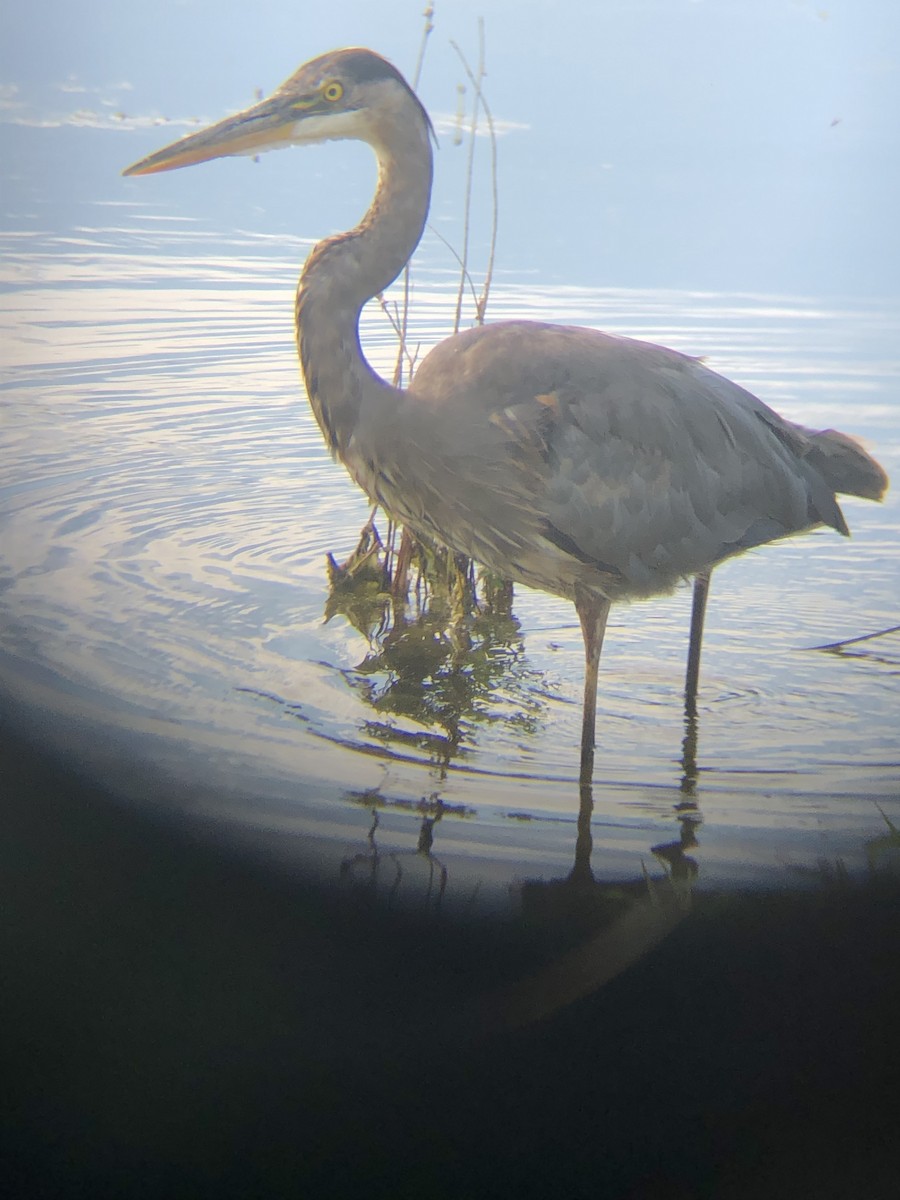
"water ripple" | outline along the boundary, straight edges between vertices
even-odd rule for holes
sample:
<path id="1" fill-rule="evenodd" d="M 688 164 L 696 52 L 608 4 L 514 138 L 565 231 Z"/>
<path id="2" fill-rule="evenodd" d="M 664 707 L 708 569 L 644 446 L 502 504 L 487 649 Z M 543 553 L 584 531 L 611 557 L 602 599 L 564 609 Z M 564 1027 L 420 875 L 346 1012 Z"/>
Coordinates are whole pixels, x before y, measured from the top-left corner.
<path id="1" fill-rule="evenodd" d="M 439 723 L 374 712 L 372 702 L 392 681 L 359 670 L 372 648 L 339 617 L 324 623 L 326 552 L 346 556 L 369 512 L 365 501 L 329 458 L 300 391 L 290 319 L 297 266 L 238 236 L 239 257 L 181 254 L 184 237 L 170 229 L 164 253 L 147 254 L 134 227 L 126 232 L 84 229 L 74 243 L 6 238 L 3 428 L 1 651 L 17 672 L 64 681 L 112 725 L 172 730 L 196 746 L 215 746 L 234 774 L 239 758 L 284 781 L 319 779 L 347 789 L 370 787 L 374 758 L 398 801 L 436 792 L 467 810 L 570 813 L 580 730 L 581 642 L 571 605 L 520 589 L 515 610 L 525 637 L 510 669 L 462 715 L 453 740 Z M 805 647 L 868 633 L 898 619 L 900 510 L 893 494 L 883 508 L 847 502 L 853 542 L 822 533 L 748 555 L 716 571 L 705 648 L 698 763 L 685 762 L 680 701 L 688 625 L 689 594 L 614 610 L 604 651 L 598 718 L 598 818 L 645 804 L 672 808 L 687 773 L 712 811 L 739 795 L 748 821 L 785 822 L 795 796 L 890 796 L 898 793 L 898 652 L 895 644 L 848 647 L 844 654 L 811 653 Z M 895 352 L 879 307 L 860 303 L 831 308 L 804 299 L 533 287 L 510 278 L 494 290 L 492 317 L 539 315 L 632 333 L 701 354 L 799 420 L 841 425 L 875 442 L 889 469 L 900 461 Z M 445 333 L 450 312 L 445 280 L 436 273 L 417 285 L 412 340 L 427 347 Z M 377 307 L 365 313 L 364 339 L 375 367 L 390 374 L 395 354 L 392 331 Z"/>

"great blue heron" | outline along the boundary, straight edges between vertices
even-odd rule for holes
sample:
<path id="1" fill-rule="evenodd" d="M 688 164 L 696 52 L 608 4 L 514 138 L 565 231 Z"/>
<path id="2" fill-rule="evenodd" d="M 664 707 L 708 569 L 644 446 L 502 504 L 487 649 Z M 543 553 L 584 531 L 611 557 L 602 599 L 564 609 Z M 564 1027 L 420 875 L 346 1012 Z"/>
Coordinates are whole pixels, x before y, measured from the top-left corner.
<path id="1" fill-rule="evenodd" d="M 583 783 L 592 772 L 599 656 L 611 602 L 669 592 L 686 577 L 696 579 L 685 699 L 690 712 L 695 701 L 709 571 L 719 562 L 752 547 L 821 525 L 849 534 L 835 492 L 880 499 L 888 483 L 883 469 L 851 438 L 831 430 L 817 432 L 788 422 L 746 391 L 692 358 L 663 347 L 583 328 L 517 320 L 476 327 L 446 339 L 428 354 L 407 390 L 395 389 L 374 373 L 360 350 L 358 326 L 362 305 L 393 283 L 420 241 L 429 206 L 432 180 L 431 122 L 420 101 L 394 66 L 367 48 L 331 52 L 307 63 L 261 103 L 144 158 L 123 173 L 140 176 L 226 156 L 335 139 L 359 139 L 371 145 L 378 160 L 378 190 L 358 227 L 317 244 L 303 268 L 296 299 L 297 342 L 309 400 L 329 447 L 371 499 L 399 520 L 506 577 L 575 601 L 586 654 L 581 765 Z"/>

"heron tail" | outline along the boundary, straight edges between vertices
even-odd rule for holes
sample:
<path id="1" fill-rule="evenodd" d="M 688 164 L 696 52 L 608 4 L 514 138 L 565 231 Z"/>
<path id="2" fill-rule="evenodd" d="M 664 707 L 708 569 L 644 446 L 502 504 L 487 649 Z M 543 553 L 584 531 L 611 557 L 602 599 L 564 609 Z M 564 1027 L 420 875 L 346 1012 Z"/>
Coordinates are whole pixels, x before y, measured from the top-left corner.
<path id="1" fill-rule="evenodd" d="M 878 462 L 868 454 L 858 442 L 851 437 L 835 430 L 830 429 L 820 432 L 804 431 L 809 439 L 809 449 L 804 456 L 810 464 L 817 469 L 833 492 L 874 500 L 882 500 L 889 483 L 887 474 Z"/>

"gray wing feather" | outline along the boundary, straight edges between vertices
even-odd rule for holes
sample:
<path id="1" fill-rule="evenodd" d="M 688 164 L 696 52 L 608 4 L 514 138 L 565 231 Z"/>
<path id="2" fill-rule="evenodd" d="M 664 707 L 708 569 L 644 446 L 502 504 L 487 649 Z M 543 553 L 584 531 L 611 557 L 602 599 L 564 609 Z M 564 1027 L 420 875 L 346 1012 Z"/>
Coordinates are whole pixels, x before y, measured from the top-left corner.
<path id="1" fill-rule="evenodd" d="M 705 367 L 700 361 L 654 345 L 579 328 L 508 321 L 472 330 L 446 341 L 426 358 L 415 378 L 402 417 L 406 443 L 415 442 L 428 478 L 421 488 L 419 520 L 428 509 L 461 526 L 487 525 L 520 555 L 520 577 L 560 592 L 561 557 L 569 556 L 571 577 L 584 579 L 591 563 L 607 578 L 609 593 L 650 594 L 747 548 L 823 523 L 847 532 L 832 491 L 807 456 L 811 444 L 807 432 L 785 421 L 751 394 Z M 461 534 L 456 547 L 503 569 L 468 538 Z"/>

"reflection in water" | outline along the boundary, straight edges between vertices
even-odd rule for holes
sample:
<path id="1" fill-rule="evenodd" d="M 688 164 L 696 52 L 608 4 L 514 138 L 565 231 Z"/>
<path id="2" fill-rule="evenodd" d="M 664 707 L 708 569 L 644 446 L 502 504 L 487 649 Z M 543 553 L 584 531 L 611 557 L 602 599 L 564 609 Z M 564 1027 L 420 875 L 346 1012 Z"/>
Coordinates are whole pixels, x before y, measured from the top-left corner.
<path id="1" fill-rule="evenodd" d="M 879 837 L 866 841 L 865 849 L 870 872 L 874 873 L 880 869 L 892 870 L 900 875 L 900 829 L 888 816 L 879 805 L 876 806 L 889 832 Z"/>
<path id="2" fill-rule="evenodd" d="M 415 851 L 392 850 L 383 852 L 378 845 L 379 805 L 390 803 L 373 791 L 359 800 L 372 810 L 372 821 L 368 834 L 366 851 L 348 857 L 341 861 L 340 876 L 352 884 L 354 892 L 374 901 L 385 899 L 389 908 L 394 907 L 407 874 L 403 865 L 410 860 L 416 865 L 423 863 L 427 866 L 424 883 L 417 877 L 411 888 L 416 892 L 415 909 L 438 912 L 448 883 L 448 869 L 432 852 L 436 824 L 447 810 L 441 801 L 435 797 L 417 806 L 423 814 Z M 386 896 L 384 872 L 386 860 L 389 865 L 387 872 Z"/>
<path id="3" fill-rule="evenodd" d="M 388 747 L 400 747 L 424 754 L 442 773 L 477 742 L 477 727 L 503 721 L 507 731 L 534 734 L 544 705 L 535 692 L 540 675 L 527 665 L 520 623 L 511 612 L 512 590 L 485 577 L 478 595 L 469 564 L 423 541 L 416 544 L 418 575 L 409 595 L 406 590 L 408 563 L 392 574 L 391 538 L 385 547 L 370 517 L 350 558 L 339 566 L 331 553 L 326 560 L 329 592 L 325 608 L 326 621 L 340 613 L 369 641 L 369 654 L 345 677 L 380 718 L 364 722 L 363 735 Z M 497 712 L 495 692 L 502 681 L 507 698 L 513 698 L 517 710 Z"/>
<path id="4" fill-rule="evenodd" d="M 443 783 L 450 763 L 477 741 L 478 726 L 498 719 L 490 707 L 494 689 L 501 680 L 522 699 L 523 707 L 513 719 L 526 731 L 534 729 L 541 706 L 527 689 L 537 673 L 525 666 L 520 625 L 511 612 L 511 592 L 490 590 L 479 600 L 473 591 L 460 601 L 457 574 L 428 565 L 421 577 L 429 582 L 411 612 L 392 595 L 389 558 L 371 519 L 363 530 L 355 552 L 340 568 L 329 555 L 326 618 L 342 612 L 369 640 L 370 652 L 347 678 L 377 714 L 440 728 L 440 734 L 405 728 L 389 720 L 366 720 L 363 732 L 370 738 L 426 754 Z M 561 880 L 525 882 L 520 891 L 521 914 L 527 924 L 548 922 L 556 944 L 591 932 L 630 906 L 636 895 L 645 900 L 654 887 L 646 873 L 631 883 L 596 881 L 591 868 L 593 791 L 590 780 L 581 779 L 573 870 Z M 699 869 L 688 851 L 697 847 L 697 830 L 702 821 L 697 800 L 699 717 L 694 706 L 684 717 L 680 796 L 674 807 L 680 831 L 677 839 L 650 846 L 650 852 L 663 867 L 674 899 L 686 904 Z M 432 866 L 422 904 L 431 903 L 435 825 L 448 809 L 437 791 L 416 805 L 389 800 L 378 788 L 348 797 L 374 810 L 367 850 L 342 862 L 342 875 L 363 868 L 374 895 L 385 858 L 377 843 L 378 807 L 414 807 L 424 815 L 416 852 Z M 401 885 L 402 871 L 397 851 L 388 855 L 394 872 L 389 892 L 392 901 Z M 447 885 L 447 868 L 439 862 L 441 898 Z"/>
<path id="5" fill-rule="evenodd" d="M 697 788 L 698 774 L 697 756 L 698 748 L 699 720 L 696 712 L 689 712 L 685 714 L 684 723 L 685 732 L 682 742 L 682 774 L 680 788 L 686 799 L 694 797 Z"/>
<path id="6" fill-rule="evenodd" d="M 579 806 L 572 866 L 558 878 L 527 878 L 512 886 L 513 908 L 504 923 L 504 940 L 517 946 L 515 977 L 457 1006 L 443 1031 L 465 1039 L 529 1025 L 603 987 L 657 946 L 691 910 L 693 890 L 699 878 L 699 865 L 687 852 L 697 846 L 696 832 L 701 819 L 694 801 L 685 800 L 675 806 L 681 835 L 675 840 L 651 846 L 649 851 L 664 868 L 663 876 L 652 877 L 641 860 L 641 874 L 632 878 L 606 877 L 594 867 L 593 796 L 590 784 L 579 785 Z M 340 877 L 350 882 L 354 896 L 367 904 L 406 908 L 438 918 L 452 883 L 450 868 L 434 849 L 439 823 L 448 814 L 462 817 L 434 795 L 416 805 L 422 819 L 415 849 L 386 848 L 379 844 L 380 813 L 398 805 L 377 790 L 349 798 L 373 811 L 365 850 L 346 857 L 340 864 Z M 882 811 L 888 834 L 868 841 L 865 847 L 872 878 L 896 868 L 900 858 L 900 831 Z M 851 886 L 844 862 L 821 859 L 813 868 L 791 868 L 825 886 Z M 430 927 L 439 936 L 439 922 Z"/>
<path id="7" fill-rule="evenodd" d="M 678 840 L 653 846 L 652 851 L 657 860 L 666 865 L 668 875 L 674 887 L 688 889 L 699 874 L 699 867 L 695 859 L 688 855 L 687 851 L 698 847 L 698 840 L 696 834 L 697 828 L 702 819 L 695 810 L 689 813 L 679 812 L 680 834 Z"/>
<path id="8" fill-rule="evenodd" d="M 687 860 L 671 855 L 667 846 L 654 847 L 652 853 L 670 866 L 663 881 L 653 881 L 642 862 L 642 876 L 631 880 L 597 880 L 591 865 L 593 842 L 591 831 L 593 797 L 590 783 L 580 783 L 579 808 L 574 864 L 565 879 L 526 881 L 521 888 L 521 917 L 530 933 L 538 931 L 548 952 L 545 962 L 531 974 L 481 1002 L 479 1020 L 508 1027 L 533 1022 L 603 986 L 657 944 L 689 910 L 694 873 L 679 869 Z"/>
<path id="9" fill-rule="evenodd" d="M 589 784 L 580 784 L 574 860 L 568 874 L 559 878 L 528 878 L 512 887 L 512 910 L 504 925 L 506 942 L 514 941 L 524 954 L 515 981 L 463 1005 L 454 1016 L 462 1034 L 530 1024 L 601 987 L 655 946 L 690 910 L 691 888 L 697 870 L 688 870 L 689 859 L 669 846 L 654 846 L 652 854 L 667 865 L 666 875 L 654 880 L 644 867 L 635 878 L 597 877 L 593 869 L 593 794 Z M 408 850 L 380 846 L 380 813 L 397 805 L 376 790 L 349 798 L 373 811 L 365 850 L 343 858 L 339 873 L 359 902 L 439 915 L 452 882 L 449 866 L 434 852 L 438 823 L 452 810 L 435 795 L 417 805 L 421 816 L 418 844 Z M 470 899 L 475 900 L 476 887 L 470 890 Z M 689 845 L 685 834 L 679 846 Z"/>

